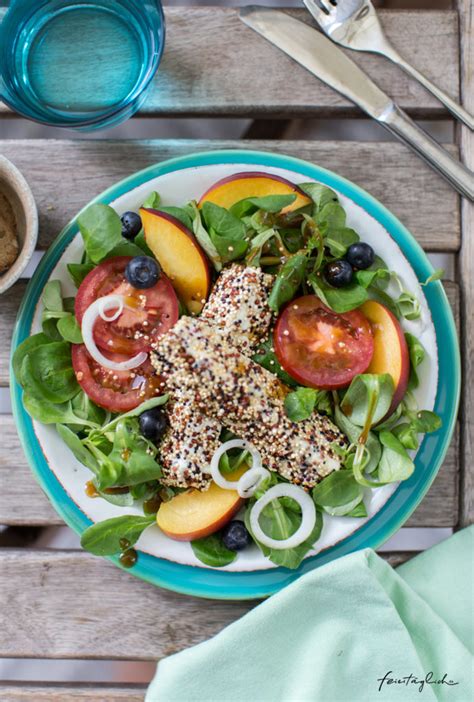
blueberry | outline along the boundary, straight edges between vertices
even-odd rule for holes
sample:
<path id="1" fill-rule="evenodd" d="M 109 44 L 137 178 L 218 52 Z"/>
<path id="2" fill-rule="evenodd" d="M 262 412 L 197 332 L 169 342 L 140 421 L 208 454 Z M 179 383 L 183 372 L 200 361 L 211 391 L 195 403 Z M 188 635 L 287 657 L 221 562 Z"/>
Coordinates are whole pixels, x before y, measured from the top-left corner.
<path id="1" fill-rule="evenodd" d="M 148 410 L 142 413 L 139 417 L 139 425 L 141 434 L 148 440 L 156 443 L 160 440 L 166 428 L 167 424 L 165 413 L 159 408 L 153 408 L 155 409 Z"/>
<path id="2" fill-rule="evenodd" d="M 130 260 L 125 269 L 125 276 L 130 285 L 137 289 L 144 289 L 153 287 L 158 282 L 161 272 L 160 266 L 153 258 L 146 256 L 137 256 Z"/>
<path id="3" fill-rule="evenodd" d="M 361 269 L 367 269 L 373 264 L 375 256 L 373 248 L 369 244 L 362 242 L 357 242 L 349 247 L 346 254 L 346 259 L 354 268 Z"/>
<path id="4" fill-rule="evenodd" d="M 222 532 L 222 540 L 224 544 L 229 550 L 238 551 L 243 549 L 251 543 L 251 537 L 243 522 L 238 520 L 231 520 L 224 528 Z"/>
<path id="5" fill-rule="evenodd" d="M 336 288 L 343 287 L 351 283 L 353 275 L 353 270 L 351 265 L 347 260 L 339 259 L 327 264 L 324 270 L 324 275 L 328 283 Z"/>
<path id="6" fill-rule="evenodd" d="M 140 217 L 137 213 L 130 211 L 123 213 L 121 218 L 122 226 L 122 236 L 127 239 L 132 240 L 138 235 L 142 228 L 142 222 Z"/>

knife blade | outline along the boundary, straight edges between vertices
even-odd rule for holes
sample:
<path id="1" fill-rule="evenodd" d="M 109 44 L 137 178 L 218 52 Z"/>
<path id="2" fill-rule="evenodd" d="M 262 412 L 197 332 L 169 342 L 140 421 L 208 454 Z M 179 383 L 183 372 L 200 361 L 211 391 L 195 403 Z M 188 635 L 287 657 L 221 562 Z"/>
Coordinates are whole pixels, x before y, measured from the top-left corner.
<path id="1" fill-rule="evenodd" d="M 240 18 L 244 23 L 297 62 L 315 76 L 356 104 L 372 117 L 403 141 L 442 175 L 462 194 L 474 201 L 474 174 L 453 157 L 404 113 L 389 96 L 385 93 L 339 48 L 324 35 L 305 23 L 281 11 L 257 6 L 246 6 L 241 9 Z"/>
<path id="2" fill-rule="evenodd" d="M 300 64 L 309 71 L 353 102 L 357 103 L 360 107 L 374 118 L 379 119 L 383 112 L 392 108 L 393 102 L 362 70 L 324 35 L 310 26 L 281 11 L 254 6 L 248 6 L 241 9 L 240 17 L 242 21 Z"/>

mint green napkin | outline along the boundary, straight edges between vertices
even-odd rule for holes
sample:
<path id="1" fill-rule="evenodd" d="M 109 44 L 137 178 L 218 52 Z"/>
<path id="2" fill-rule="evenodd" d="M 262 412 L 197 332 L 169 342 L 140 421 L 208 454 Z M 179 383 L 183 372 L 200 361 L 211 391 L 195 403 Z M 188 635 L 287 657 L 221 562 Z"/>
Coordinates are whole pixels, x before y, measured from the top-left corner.
<path id="1" fill-rule="evenodd" d="M 162 660 L 146 697 L 146 702 L 401 702 L 422 701 L 471 702 L 474 698 L 473 669 L 473 577 L 474 527 L 470 527 L 394 570 L 371 550 L 356 552 L 308 573 L 206 642 Z"/>

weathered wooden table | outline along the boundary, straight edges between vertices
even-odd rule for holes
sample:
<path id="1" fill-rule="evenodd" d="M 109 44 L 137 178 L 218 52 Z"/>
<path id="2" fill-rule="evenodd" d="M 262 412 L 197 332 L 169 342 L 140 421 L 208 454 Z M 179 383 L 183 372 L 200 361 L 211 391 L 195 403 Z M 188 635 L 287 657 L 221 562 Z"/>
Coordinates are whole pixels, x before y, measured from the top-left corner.
<path id="1" fill-rule="evenodd" d="M 461 527 L 473 521 L 472 470 L 474 391 L 472 386 L 474 325 L 474 211 L 443 181 L 400 143 L 384 142 L 247 140 L 236 142 L 191 141 L 0 141 L 0 152 L 18 166 L 31 184 L 40 212 L 39 249 L 46 249 L 63 226 L 89 199 L 129 173 L 172 156 L 217 148 L 255 148 L 291 154 L 327 167 L 360 184 L 398 215 L 428 252 L 446 252 L 456 255 L 456 279 L 445 284 L 459 324 L 463 352 L 464 390 L 459 427 L 446 460 L 428 495 L 406 524 L 411 527 Z M 24 548 L 0 548 L 0 658 L 155 660 L 206 639 L 249 610 L 255 603 L 208 602 L 170 593 L 140 581 L 100 559 L 78 551 Z M 268 138 L 278 134 L 278 118 L 359 117 L 360 112 L 241 24 L 235 10 L 214 8 L 168 9 L 167 51 L 142 116 L 243 116 L 263 120 L 255 123 L 251 133 Z M 388 35 L 403 54 L 456 99 L 463 99 L 466 107 L 474 112 L 474 79 L 473 7 L 470 0 L 460 0 L 457 11 L 396 11 L 379 13 Z M 0 524 L 24 528 L 62 523 L 30 474 L 10 414 L 0 417 Z M 440 104 L 400 71 L 379 57 L 351 54 L 358 63 L 415 118 L 448 119 Z M 0 683 L 1 702 L 16 700 L 126 700 L 136 702 L 144 697 L 141 687 L 70 686 Z M 7 387 L 9 346 L 17 309 L 27 282 L 22 280 L 0 299 L 0 385 Z M 449 148 L 474 167 L 474 137 L 456 125 L 456 140 Z M 401 562 L 408 554 L 388 554 L 393 563 Z M 0 108 L 0 135 L 7 110 Z M 304 10 L 291 12 L 310 21 Z"/>

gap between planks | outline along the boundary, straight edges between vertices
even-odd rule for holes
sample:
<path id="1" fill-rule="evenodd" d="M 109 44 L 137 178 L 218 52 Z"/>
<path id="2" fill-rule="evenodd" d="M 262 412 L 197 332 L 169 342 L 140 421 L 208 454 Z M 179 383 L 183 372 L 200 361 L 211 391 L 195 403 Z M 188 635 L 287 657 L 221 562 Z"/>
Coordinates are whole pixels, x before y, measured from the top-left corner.
<path id="1" fill-rule="evenodd" d="M 246 150 L 251 149 L 286 154 L 301 158 L 329 169 L 356 183 L 378 199 L 401 220 L 425 249 L 431 251 L 456 252 L 460 244 L 460 225 L 459 198 L 453 189 L 436 173 L 403 145 L 397 142 L 382 142 L 255 140 L 227 141 L 192 140 L 112 141 L 0 140 L 0 153 L 10 159 L 22 172 L 30 184 L 38 206 L 40 217 L 39 248 L 47 248 L 69 220 L 94 197 L 133 172 L 174 157 L 205 151 L 228 149 Z M 456 155 L 457 146 L 447 145 L 447 150 Z"/>

